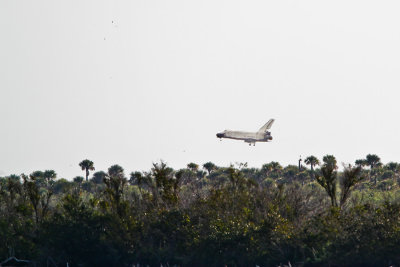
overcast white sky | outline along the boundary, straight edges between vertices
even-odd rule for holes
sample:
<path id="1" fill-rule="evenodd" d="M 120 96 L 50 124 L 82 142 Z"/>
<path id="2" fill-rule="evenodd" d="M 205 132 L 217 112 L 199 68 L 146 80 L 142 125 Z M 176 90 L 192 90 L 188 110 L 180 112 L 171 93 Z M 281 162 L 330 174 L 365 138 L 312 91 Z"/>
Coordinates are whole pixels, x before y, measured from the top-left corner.
<path id="1" fill-rule="evenodd" d="M 86 158 L 93 160 L 97 171 L 118 163 L 127 171 L 150 170 L 152 163 L 162 159 L 175 168 L 185 167 L 190 161 L 200 164 L 210 161 L 222 166 L 237 162 L 245 162 L 256 167 L 273 160 L 285 164 L 296 164 L 299 156 L 334 154 L 340 162 L 351 163 L 369 153 L 379 154 L 383 162 L 400 161 L 399 139 L 400 55 L 400 1 L 306 1 L 237 1 L 229 0 L 173 1 L 149 0 L 109 1 L 1 0 L 0 9 L 0 175 L 27 173 L 37 170 L 54 169 L 60 177 L 70 178 L 83 174 L 77 163 Z M 241 141 L 216 139 L 215 133 L 226 129 L 256 131 L 270 118 L 277 119 L 271 130 L 274 140 L 270 143 L 259 143 L 251 147 Z"/>

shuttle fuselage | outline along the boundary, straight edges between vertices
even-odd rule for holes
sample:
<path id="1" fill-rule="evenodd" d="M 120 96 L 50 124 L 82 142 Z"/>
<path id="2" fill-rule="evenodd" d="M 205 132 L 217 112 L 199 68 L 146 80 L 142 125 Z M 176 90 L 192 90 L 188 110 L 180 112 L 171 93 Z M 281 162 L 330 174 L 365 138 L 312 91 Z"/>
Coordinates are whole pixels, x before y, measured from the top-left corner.
<path id="1" fill-rule="evenodd" d="M 267 142 L 273 139 L 270 132 L 266 130 L 270 129 L 274 121 L 274 119 L 270 119 L 259 131 L 255 132 L 251 132 L 237 131 L 226 130 L 220 133 L 215 134 L 219 138 L 225 138 L 238 140 L 242 140 L 247 143 L 255 145 L 255 142 Z"/>

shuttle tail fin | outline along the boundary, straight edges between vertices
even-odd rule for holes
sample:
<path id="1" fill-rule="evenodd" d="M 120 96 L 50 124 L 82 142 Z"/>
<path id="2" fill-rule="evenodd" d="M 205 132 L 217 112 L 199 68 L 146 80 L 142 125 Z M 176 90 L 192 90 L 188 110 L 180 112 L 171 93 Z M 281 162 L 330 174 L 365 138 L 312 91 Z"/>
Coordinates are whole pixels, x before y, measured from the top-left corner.
<path id="1" fill-rule="evenodd" d="M 260 128 L 258 132 L 265 132 L 270 129 L 273 123 L 274 123 L 274 119 L 270 119 L 264 126 Z"/>

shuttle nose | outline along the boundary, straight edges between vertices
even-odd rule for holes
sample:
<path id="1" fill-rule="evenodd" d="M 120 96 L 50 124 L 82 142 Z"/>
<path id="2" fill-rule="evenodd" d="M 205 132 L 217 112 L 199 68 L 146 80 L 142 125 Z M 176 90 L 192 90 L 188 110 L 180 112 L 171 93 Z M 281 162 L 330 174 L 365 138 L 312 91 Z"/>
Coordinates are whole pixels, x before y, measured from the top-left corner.
<path id="1" fill-rule="evenodd" d="M 218 133 L 216 134 L 217 138 L 221 138 L 225 136 L 224 135 L 223 133 Z"/>

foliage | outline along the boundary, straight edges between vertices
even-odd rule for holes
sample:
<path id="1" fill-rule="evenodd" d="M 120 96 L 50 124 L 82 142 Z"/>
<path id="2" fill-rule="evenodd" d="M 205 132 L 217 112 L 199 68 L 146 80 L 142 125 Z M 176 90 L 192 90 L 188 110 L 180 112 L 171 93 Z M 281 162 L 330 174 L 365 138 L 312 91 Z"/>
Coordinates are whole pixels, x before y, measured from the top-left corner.
<path id="1" fill-rule="evenodd" d="M 306 164 L 311 166 L 311 171 L 315 170 L 314 169 L 314 165 L 315 166 L 320 164 L 319 160 L 314 156 L 310 155 L 312 156 L 307 157 L 305 160 L 305 162 Z"/>
<path id="2" fill-rule="evenodd" d="M 155 163 L 148 172 L 132 171 L 127 178 L 121 165 L 112 165 L 106 172 L 98 171 L 87 181 L 82 177 L 71 179 L 57 179 L 56 172 L 51 170 L 36 171 L 28 175 L 12 175 L 0 178 L 0 260 L 13 256 L 33 260 L 36 266 L 47 266 L 49 261 L 62 267 L 68 262 L 69 266 L 131 266 L 135 264 L 154 266 L 164 265 L 195 266 L 276 266 L 290 262 L 292 266 L 380 266 L 399 265 L 400 235 L 400 189 L 398 183 L 398 164 L 394 162 L 383 165 L 376 158 L 368 163 L 370 168 L 363 169 L 364 164 L 346 165 L 340 170 L 334 155 L 325 155 L 320 168 L 314 169 L 320 161 L 312 155 L 305 160 L 312 169 L 300 169 L 294 165 L 283 166 L 273 161 L 265 164 L 260 168 L 251 168 L 244 164 L 227 167 L 219 167 L 210 162 L 201 165 L 205 171 L 200 170 L 197 164 L 191 163 L 185 168 L 176 171 L 163 162 Z M 366 177 L 375 177 L 376 183 Z"/>
<path id="3" fill-rule="evenodd" d="M 81 169 L 85 171 L 86 175 L 86 182 L 88 181 L 89 173 L 89 171 L 91 171 L 95 170 L 94 163 L 91 161 L 87 159 L 84 160 L 79 163 L 79 165 L 81 168 Z"/>
<path id="4" fill-rule="evenodd" d="M 342 177 L 340 181 L 341 190 L 340 205 L 342 207 L 350 196 L 351 189 L 358 183 L 361 181 L 366 177 L 361 177 L 362 170 L 361 166 L 352 167 L 351 165 L 347 166 L 344 166 L 344 169 Z"/>
<path id="5" fill-rule="evenodd" d="M 325 157 L 324 160 L 325 164 L 321 167 L 321 175 L 316 173 L 315 177 L 317 181 L 326 191 L 331 200 L 331 205 L 334 207 L 338 206 L 337 205 L 336 192 L 336 188 L 337 170 L 336 161 L 331 158 L 325 160 Z"/>
<path id="6" fill-rule="evenodd" d="M 92 182 L 96 184 L 101 184 L 103 183 L 106 176 L 106 173 L 103 171 L 99 171 L 94 173 L 93 172 Z"/>
<path id="7" fill-rule="evenodd" d="M 212 171 L 214 171 L 217 167 L 214 163 L 210 162 L 205 163 L 203 164 L 203 168 L 207 170 L 208 174 L 210 175 Z"/>

